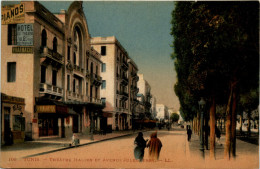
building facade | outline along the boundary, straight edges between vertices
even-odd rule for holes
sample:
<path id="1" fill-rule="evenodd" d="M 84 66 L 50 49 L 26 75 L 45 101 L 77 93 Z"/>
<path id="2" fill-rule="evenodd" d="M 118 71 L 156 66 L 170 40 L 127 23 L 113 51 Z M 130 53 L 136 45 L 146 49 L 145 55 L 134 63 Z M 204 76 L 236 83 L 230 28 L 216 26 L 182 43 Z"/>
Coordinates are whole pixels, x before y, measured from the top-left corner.
<path id="1" fill-rule="evenodd" d="M 18 5 L 22 16 L 17 20 L 2 22 L 1 56 L 1 80 L 2 92 L 8 95 L 24 99 L 24 108 L 23 112 L 25 136 L 29 139 L 38 139 L 51 136 L 64 137 L 71 137 L 73 133 L 89 133 L 90 128 L 100 130 L 100 122 L 106 119 L 102 111 L 103 105 L 100 99 L 100 87 L 102 80 L 100 76 L 101 63 L 100 56 L 90 45 L 90 37 L 88 30 L 87 22 L 82 7 L 82 2 L 76 1 L 71 4 L 68 10 L 61 10 L 59 14 L 53 14 L 38 2 L 32 1 L 23 1 Z M 10 127 L 13 132 L 14 128 L 12 126 L 10 120 Z M 11 110 L 10 117 L 14 116 Z M 21 39 L 28 39 L 22 42 Z"/>
<path id="2" fill-rule="evenodd" d="M 136 75 L 138 69 L 134 62 L 130 59 L 126 50 L 114 36 L 110 37 L 95 37 L 91 39 L 91 46 L 101 54 L 102 68 L 101 75 L 103 79 L 101 87 L 101 93 L 102 99 L 106 101 L 106 107 L 103 111 L 107 114 L 108 118 L 108 125 L 112 126 L 112 130 L 123 130 L 132 128 L 132 109 L 134 106 L 135 97 L 134 94 L 137 90 L 136 83 L 137 80 Z"/>
<path id="3" fill-rule="evenodd" d="M 137 93 L 143 96 L 142 103 L 139 104 L 142 104 L 144 107 L 144 113 L 146 118 L 148 119 L 152 119 L 151 108 L 151 97 L 152 99 L 151 91 L 151 87 L 149 83 L 144 79 L 144 75 L 142 74 L 138 74 L 139 80 L 137 84 L 138 89 L 139 87 L 139 93 Z"/>
<path id="4" fill-rule="evenodd" d="M 169 119 L 169 116 L 168 107 L 162 104 L 156 104 L 156 110 L 157 114 L 156 118 L 158 118 L 160 120 L 164 120 L 164 121 Z"/>

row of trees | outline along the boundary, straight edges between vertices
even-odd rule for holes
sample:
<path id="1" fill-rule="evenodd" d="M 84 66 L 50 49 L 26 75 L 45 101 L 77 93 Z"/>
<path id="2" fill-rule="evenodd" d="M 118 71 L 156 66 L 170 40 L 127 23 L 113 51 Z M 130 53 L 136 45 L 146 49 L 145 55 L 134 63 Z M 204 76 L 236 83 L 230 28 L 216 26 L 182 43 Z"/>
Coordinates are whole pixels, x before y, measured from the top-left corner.
<path id="1" fill-rule="evenodd" d="M 205 111 L 209 113 L 210 129 L 210 156 L 214 158 L 215 142 L 216 106 L 225 106 L 226 128 L 225 158 L 235 157 L 236 143 L 236 120 L 237 112 L 246 111 L 250 111 L 258 106 L 259 57 L 259 44 L 258 40 L 259 36 L 258 31 L 259 15 L 258 10 L 259 6 L 258 2 L 175 2 L 175 8 L 172 13 L 172 26 L 171 35 L 174 37 L 173 46 L 174 51 L 171 57 L 174 61 L 178 80 L 174 88 L 176 94 L 179 98 L 180 104 L 180 111 L 186 122 L 195 118 L 200 118 L 197 114 L 199 110 L 198 102 L 202 96 L 207 102 Z M 252 96 L 252 93 L 256 93 L 257 97 Z"/>

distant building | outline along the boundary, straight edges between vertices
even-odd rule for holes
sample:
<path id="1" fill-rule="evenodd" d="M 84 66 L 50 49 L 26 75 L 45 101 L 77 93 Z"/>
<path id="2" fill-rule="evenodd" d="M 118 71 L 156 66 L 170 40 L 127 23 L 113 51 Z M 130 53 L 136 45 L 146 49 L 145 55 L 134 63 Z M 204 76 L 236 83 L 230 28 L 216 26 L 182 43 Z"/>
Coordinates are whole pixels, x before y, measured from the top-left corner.
<path id="1" fill-rule="evenodd" d="M 169 119 L 169 116 L 168 107 L 162 104 L 156 104 L 156 110 L 157 114 L 156 118 L 159 118 L 157 119 L 164 120 L 162 119 L 167 120 Z"/>
<path id="2" fill-rule="evenodd" d="M 145 115 L 146 118 L 148 119 L 152 119 L 151 108 L 152 104 L 151 106 L 151 97 L 152 99 L 151 91 L 151 87 L 149 83 L 144 79 L 144 75 L 142 74 L 138 74 L 139 78 L 139 80 L 137 84 L 137 85 L 139 89 L 139 93 L 137 94 L 142 94 L 143 96 L 142 103 L 144 107 Z"/>
<path id="3" fill-rule="evenodd" d="M 157 115 L 156 108 L 156 98 L 153 96 L 151 99 L 151 114 L 153 119 L 155 119 Z"/>
<path id="4" fill-rule="evenodd" d="M 102 99 L 106 101 L 106 108 L 102 111 L 107 115 L 108 119 L 108 125 L 111 125 L 113 130 L 122 130 L 132 128 L 132 111 L 137 103 L 136 95 L 138 91 L 137 84 L 138 79 L 137 74 L 138 68 L 134 62 L 134 61 L 130 59 L 126 50 L 114 36 L 110 37 L 93 37 L 91 40 L 91 46 L 101 54 L 102 68 L 101 74 L 102 78 L 101 93 Z"/>

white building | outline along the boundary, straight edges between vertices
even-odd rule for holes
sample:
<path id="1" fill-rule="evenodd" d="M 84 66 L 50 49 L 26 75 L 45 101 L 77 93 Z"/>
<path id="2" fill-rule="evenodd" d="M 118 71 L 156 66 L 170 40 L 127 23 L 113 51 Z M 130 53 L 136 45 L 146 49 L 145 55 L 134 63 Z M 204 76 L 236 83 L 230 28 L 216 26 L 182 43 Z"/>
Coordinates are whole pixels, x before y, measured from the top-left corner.
<path id="1" fill-rule="evenodd" d="M 163 104 L 156 104 L 156 110 L 157 116 L 155 117 L 161 120 L 162 119 L 168 119 L 169 117 L 168 107 Z"/>

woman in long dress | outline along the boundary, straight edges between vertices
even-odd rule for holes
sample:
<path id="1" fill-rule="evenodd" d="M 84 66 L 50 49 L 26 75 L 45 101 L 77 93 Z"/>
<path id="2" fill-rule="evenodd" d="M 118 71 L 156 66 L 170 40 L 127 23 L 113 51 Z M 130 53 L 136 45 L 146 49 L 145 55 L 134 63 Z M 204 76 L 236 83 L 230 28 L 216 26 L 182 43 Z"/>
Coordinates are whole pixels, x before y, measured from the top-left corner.
<path id="1" fill-rule="evenodd" d="M 157 138 L 157 132 L 151 134 L 151 138 L 147 145 L 148 148 L 149 146 L 149 155 L 150 159 L 153 159 L 158 160 L 159 158 L 160 152 L 162 147 L 162 143 L 161 143 L 160 139 Z"/>

